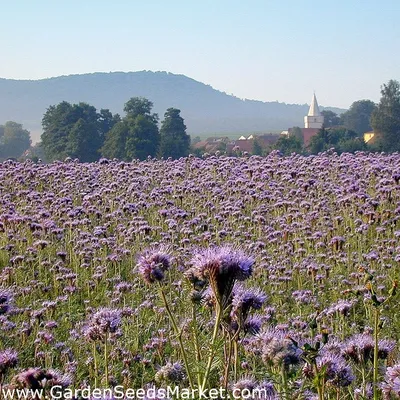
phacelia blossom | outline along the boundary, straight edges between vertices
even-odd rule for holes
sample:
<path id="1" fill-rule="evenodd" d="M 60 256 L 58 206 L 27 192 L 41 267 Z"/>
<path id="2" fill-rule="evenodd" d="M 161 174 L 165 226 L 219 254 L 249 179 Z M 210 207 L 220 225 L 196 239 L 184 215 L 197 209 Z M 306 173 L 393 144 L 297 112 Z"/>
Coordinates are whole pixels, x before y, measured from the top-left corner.
<path id="1" fill-rule="evenodd" d="M 16 351 L 11 349 L 5 349 L 7 350 L 0 351 L 0 376 L 6 374 L 7 370 L 16 366 L 18 361 L 18 355 Z"/>
<path id="2" fill-rule="evenodd" d="M 384 400 L 391 400 L 393 395 L 396 398 L 400 398 L 400 365 L 399 363 L 387 368 L 383 384 L 382 385 L 382 392 Z"/>
<path id="3" fill-rule="evenodd" d="M 0 289 L 0 315 L 3 315 L 8 313 L 11 307 L 12 302 L 13 300 L 13 296 L 11 292 L 7 290 L 3 289 Z"/>
<path id="4" fill-rule="evenodd" d="M 366 333 L 354 335 L 347 340 L 344 345 L 343 350 L 343 355 L 348 358 L 352 359 L 355 363 L 360 364 L 365 364 L 369 361 L 373 362 L 374 346 L 374 339 L 372 335 Z M 394 349 L 395 345 L 394 341 L 388 340 L 380 340 L 378 344 L 378 357 L 385 360 Z"/>
<path id="5" fill-rule="evenodd" d="M 56 386 L 58 386 L 62 388 L 66 388 L 72 384 L 72 378 L 68 374 L 64 374 L 57 370 L 50 369 L 46 370 L 38 368 L 30 368 L 26 370 L 21 372 L 12 378 L 11 383 L 12 386 L 17 388 L 32 389 L 39 389 L 50 388 Z"/>
<path id="6" fill-rule="evenodd" d="M 168 363 L 164 366 L 160 368 L 158 372 L 156 373 L 155 378 L 156 382 L 161 383 L 176 383 L 181 382 L 184 380 L 185 376 L 183 368 L 181 364 L 177 362 L 173 363 Z"/>
<path id="7" fill-rule="evenodd" d="M 104 308 L 101 308 L 90 317 L 86 325 L 83 330 L 84 336 L 93 341 L 100 340 L 104 340 L 107 334 L 115 334 L 119 328 L 121 324 L 121 319 L 122 315 L 120 310 Z"/>
<path id="8" fill-rule="evenodd" d="M 249 312 L 252 308 L 257 310 L 261 308 L 267 297 L 262 291 L 256 288 L 247 288 L 240 284 L 236 284 L 233 290 L 232 299 L 231 319 L 238 321 L 245 320 L 247 317 Z"/>
<path id="9" fill-rule="evenodd" d="M 291 368 L 296 366 L 301 363 L 302 350 L 295 345 L 285 332 L 277 329 L 267 329 L 258 335 L 259 343 L 262 344 L 261 355 L 263 361 L 268 364 L 288 370 Z"/>
<path id="10" fill-rule="evenodd" d="M 326 382 L 336 387 L 344 387 L 348 386 L 352 383 L 355 378 L 350 367 L 342 356 L 333 353 L 325 352 L 321 355 L 316 358 L 316 363 L 318 371 L 323 374 Z M 315 376 L 315 372 L 310 364 L 306 364 L 303 368 L 303 372 L 306 377 L 313 380 Z"/>
<path id="11" fill-rule="evenodd" d="M 165 272 L 170 268 L 171 264 L 171 257 L 168 253 L 168 249 L 161 247 L 159 248 L 150 248 L 145 250 L 139 257 L 137 263 L 138 270 L 141 275 L 146 282 L 150 284 L 164 279 Z"/>
<path id="12" fill-rule="evenodd" d="M 195 254 L 191 261 L 192 268 L 188 272 L 192 274 L 199 279 L 209 281 L 215 297 L 218 303 L 225 307 L 227 303 L 230 299 L 233 288 L 236 281 L 242 281 L 248 279 L 251 275 L 254 262 L 253 258 L 248 256 L 242 251 L 231 246 L 223 246 L 206 249 Z"/>

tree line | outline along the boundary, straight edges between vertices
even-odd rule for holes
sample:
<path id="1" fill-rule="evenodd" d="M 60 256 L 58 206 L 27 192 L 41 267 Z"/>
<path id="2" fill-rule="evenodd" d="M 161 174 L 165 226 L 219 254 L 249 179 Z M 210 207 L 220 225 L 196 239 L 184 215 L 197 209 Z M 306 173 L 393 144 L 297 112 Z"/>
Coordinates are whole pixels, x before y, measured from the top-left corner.
<path id="1" fill-rule="evenodd" d="M 190 137 L 186 132 L 186 126 L 178 108 L 167 108 L 160 126 L 158 114 L 152 113 L 153 103 L 144 97 L 132 97 L 124 106 L 124 116 L 113 114 L 107 109 L 102 109 L 98 112 L 96 108 L 86 103 L 71 104 L 65 101 L 49 107 L 43 117 L 42 121 L 43 131 L 40 144 L 31 148 L 30 133 L 18 123 L 10 121 L 0 126 L 0 159 L 19 158 L 29 149 L 33 158 L 44 157 L 47 161 L 62 160 L 68 157 L 77 158 L 83 162 L 94 162 L 102 157 L 128 161 L 134 159 L 142 160 L 151 157 L 177 158 L 186 156 L 191 152 Z M 289 136 L 280 138 L 271 149 L 263 149 L 255 138 L 253 154 L 262 155 L 276 148 L 287 155 L 293 152 L 314 154 L 334 147 L 337 152 L 374 151 L 382 151 L 389 152 L 400 151 L 400 83 L 394 79 L 382 85 L 380 102 L 376 104 L 369 100 L 355 101 L 346 112 L 340 115 L 328 110 L 321 111 L 324 117 L 324 126 L 311 140 L 309 146 L 305 147 L 301 128 L 297 127 L 292 128 Z M 374 130 L 374 139 L 367 144 L 364 140 L 363 133 Z"/>
<path id="2" fill-rule="evenodd" d="M 310 143 L 306 149 L 301 128 L 297 127 L 292 128 L 289 136 L 280 138 L 273 147 L 286 154 L 295 153 L 308 153 L 315 154 L 333 148 L 338 152 L 373 151 L 395 152 L 400 150 L 400 83 L 395 80 L 391 80 L 386 84 L 382 85 L 380 102 L 376 104 L 369 100 L 362 100 L 354 102 L 348 110 L 340 115 L 328 110 L 324 110 L 320 113 L 324 116 L 324 124 L 317 134 L 311 138 Z M 362 134 L 373 130 L 374 136 L 370 142 L 366 143 Z"/>
<path id="3" fill-rule="evenodd" d="M 17 158 L 21 156 L 25 151 L 29 149 L 31 145 L 31 141 L 30 132 L 24 129 L 21 124 L 11 121 L 7 121 L 4 125 L 0 125 L 0 159 L 13 158 Z"/>
<path id="4" fill-rule="evenodd" d="M 113 114 L 107 109 L 102 109 L 98 113 L 96 108 L 86 103 L 72 104 L 65 101 L 48 108 L 42 120 L 43 132 L 41 137 L 43 150 L 48 161 L 62 160 L 67 157 L 76 158 L 83 162 L 92 162 L 97 160 L 101 157 L 112 159 L 127 160 L 138 159 L 143 160 L 149 157 L 169 157 L 176 158 L 188 156 L 190 147 L 190 137 L 186 132 L 186 126 L 178 108 L 168 108 L 161 123 L 161 128 L 158 127 L 159 118 L 157 114 L 152 113 L 153 103 L 145 98 L 133 97 L 124 106 L 125 117 L 122 117 L 118 114 Z"/>

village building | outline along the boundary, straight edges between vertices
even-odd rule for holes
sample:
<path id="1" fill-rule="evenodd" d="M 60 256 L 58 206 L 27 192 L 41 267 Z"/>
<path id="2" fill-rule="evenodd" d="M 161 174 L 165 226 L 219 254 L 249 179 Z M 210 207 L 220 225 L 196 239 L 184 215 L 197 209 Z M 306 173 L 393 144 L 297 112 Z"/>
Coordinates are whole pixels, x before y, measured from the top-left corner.
<path id="1" fill-rule="evenodd" d="M 270 149 L 276 143 L 280 136 L 279 134 L 274 134 L 270 133 L 268 134 L 252 134 L 247 137 L 242 136 L 237 140 L 232 141 L 227 144 L 227 153 L 231 154 L 237 151 L 251 153 L 249 154 L 253 153 L 255 141 L 259 145 L 262 150 Z"/>
<path id="2" fill-rule="evenodd" d="M 314 93 L 308 113 L 304 118 L 304 128 L 302 128 L 303 138 L 305 147 L 309 146 L 311 138 L 316 135 L 323 126 L 324 122 L 324 116 L 321 114 L 315 93 Z M 291 130 L 289 128 L 289 136 Z"/>
<path id="3" fill-rule="evenodd" d="M 375 132 L 373 131 L 368 131 L 370 132 L 365 132 L 363 135 L 364 141 L 367 143 L 372 143 L 374 136 L 375 136 Z"/>
<path id="4" fill-rule="evenodd" d="M 291 127 L 290 129 L 283 131 L 279 134 L 275 134 L 271 133 L 267 134 L 251 134 L 247 137 L 242 134 L 238 139 L 234 140 L 224 137 L 219 137 L 209 138 L 195 144 L 193 148 L 205 151 L 212 154 L 218 151 L 226 152 L 228 154 L 233 154 L 237 152 L 242 152 L 253 153 L 255 141 L 260 146 L 262 150 L 267 150 L 272 148 L 277 141 L 282 135 L 286 136 L 290 136 L 291 132 Z M 304 127 L 302 130 L 304 141 L 304 145 L 307 147 L 310 143 L 311 138 L 316 135 L 323 126 L 324 120 L 324 116 L 321 114 L 315 93 L 314 93 L 308 113 L 304 118 Z"/>

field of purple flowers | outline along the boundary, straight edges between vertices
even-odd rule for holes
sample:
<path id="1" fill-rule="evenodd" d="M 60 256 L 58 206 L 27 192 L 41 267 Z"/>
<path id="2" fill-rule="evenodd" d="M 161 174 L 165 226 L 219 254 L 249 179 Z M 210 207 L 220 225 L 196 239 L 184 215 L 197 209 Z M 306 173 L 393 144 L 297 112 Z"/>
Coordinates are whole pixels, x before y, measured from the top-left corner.
<path id="1" fill-rule="evenodd" d="M 400 316 L 396 291 L 400 264 L 400 154 L 355 154 L 281 157 L 274 152 L 265 158 L 191 157 L 174 161 L 119 162 L 103 160 L 90 164 L 75 162 L 44 164 L 4 162 L 0 166 L 0 384 L 7 388 L 49 388 L 54 385 L 71 388 L 123 386 L 127 388 L 165 387 L 169 385 L 195 389 L 225 388 L 232 393 L 235 389 L 264 389 L 249 398 L 294 400 L 353 399 L 400 399 Z"/>

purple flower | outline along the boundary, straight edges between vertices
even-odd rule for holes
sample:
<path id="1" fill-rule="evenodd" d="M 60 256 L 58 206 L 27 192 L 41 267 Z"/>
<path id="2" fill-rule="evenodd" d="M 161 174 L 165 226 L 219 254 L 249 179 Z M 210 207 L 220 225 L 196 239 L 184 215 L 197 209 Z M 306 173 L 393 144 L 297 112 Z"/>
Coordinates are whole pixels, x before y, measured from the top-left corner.
<path id="1" fill-rule="evenodd" d="M 386 371 L 384 383 L 382 385 L 382 392 L 385 400 L 389 400 L 392 398 L 391 395 L 395 395 L 398 399 L 400 396 L 400 364 L 397 364 L 392 367 L 388 367 Z"/>
<path id="2" fill-rule="evenodd" d="M 181 364 L 177 362 L 173 364 L 169 362 L 164 366 L 159 369 L 155 376 L 155 381 L 158 383 L 175 383 L 182 382 L 185 378 L 184 370 Z"/>
<path id="3" fill-rule="evenodd" d="M 13 296 L 11 292 L 7 290 L 1 289 L 0 290 L 0 315 L 6 314 L 10 309 L 12 301 L 13 301 Z"/>
<path id="4" fill-rule="evenodd" d="M 18 356 L 17 352 L 11 349 L 5 349 L 7 350 L 0 351 L 0 376 L 6 374 L 7 370 L 16 366 L 18 361 Z"/>
<path id="5" fill-rule="evenodd" d="M 272 383 L 268 381 L 264 381 L 257 386 L 255 393 L 255 400 L 279 400 L 279 398 L 276 392 L 275 391 L 273 383 Z"/>
<path id="6" fill-rule="evenodd" d="M 232 304 L 231 317 L 235 320 L 241 319 L 245 320 L 251 308 L 256 309 L 260 309 L 265 301 L 266 301 L 267 297 L 262 291 L 257 288 L 247 288 L 240 284 L 236 284 L 233 289 Z"/>
<path id="7" fill-rule="evenodd" d="M 235 398 L 242 394 L 244 394 L 244 392 L 249 393 L 253 392 L 256 387 L 257 387 L 257 383 L 254 379 L 250 377 L 246 377 L 236 382 L 232 385 L 232 392 Z"/>
<path id="8" fill-rule="evenodd" d="M 216 247 L 203 250 L 195 254 L 191 261 L 192 268 L 187 272 L 192 274 L 199 279 L 209 281 L 215 297 L 219 304 L 225 307 L 229 300 L 236 281 L 242 281 L 247 279 L 251 276 L 254 259 L 248 256 L 242 251 L 231 246 L 224 246 L 220 247 Z"/>
<path id="9" fill-rule="evenodd" d="M 145 281 L 150 284 L 164 279 L 164 272 L 170 268 L 171 264 L 171 258 L 168 253 L 168 249 L 162 247 L 157 248 L 150 248 L 145 250 L 139 257 L 137 264 L 139 273 L 140 273 Z"/>
<path id="10" fill-rule="evenodd" d="M 300 365 L 302 352 L 289 338 L 285 332 L 277 329 L 267 329 L 257 336 L 260 345 L 262 345 L 261 354 L 263 361 L 268 365 L 274 365 L 272 366 L 283 368 L 287 370 L 294 366 Z"/>
<path id="11" fill-rule="evenodd" d="M 84 336 L 93 341 L 100 340 L 104 340 L 107 334 L 116 334 L 121 324 L 121 311 L 115 309 L 101 308 L 91 316 L 87 324 L 83 329 Z"/>
<path id="12" fill-rule="evenodd" d="M 375 347 L 374 339 L 372 335 L 366 333 L 354 335 L 347 340 L 344 345 L 343 351 L 343 355 L 351 359 L 358 364 L 365 364 L 369 361 L 373 362 L 374 345 Z M 394 349 L 395 345 L 394 341 L 388 340 L 380 340 L 378 344 L 378 357 L 385 360 Z"/>
<path id="13" fill-rule="evenodd" d="M 356 388 L 354 391 L 354 400 L 372 400 L 373 398 L 373 388 L 372 384 L 368 382 L 365 386 L 365 388 Z"/>
<path id="14" fill-rule="evenodd" d="M 261 308 L 267 297 L 267 296 L 258 289 L 254 288 L 246 288 L 240 284 L 235 284 L 232 295 L 230 316 L 231 320 L 230 327 L 234 332 L 241 328 L 246 333 L 255 334 L 259 332 L 262 324 L 262 318 L 258 316 L 249 317 L 249 313 L 252 308 L 257 310 Z"/>
<path id="15" fill-rule="evenodd" d="M 43 249 L 49 245 L 49 243 L 47 241 L 43 240 L 39 240 L 33 243 L 33 247 L 40 249 Z"/>
<path id="16" fill-rule="evenodd" d="M 332 353 L 326 352 L 322 352 L 324 353 L 316 358 L 316 363 L 318 371 L 324 375 L 326 382 L 331 384 L 337 387 L 345 387 L 350 385 L 353 381 L 355 379 L 350 368 L 343 357 L 339 355 Z M 308 363 L 303 368 L 303 372 L 306 377 L 312 379 L 314 378 L 315 371 L 313 369 Z"/>
<path id="17" fill-rule="evenodd" d="M 294 298 L 297 303 L 303 304 L 307 304 L 314 303 L 316 299 L 315 298 L 313 295 L 311 290 L 297 290 L 292 292 L 292 297 Z"/>
<path id="18" fill-rule="evenodd" d="M 65 388 L 72 384 L 72 378 L 68 374 L 64 374 L 57 370 L 49 369 L 50 370 L 45 370 L 38 368 L 30 368 L 21 372 L 12 378 L 12 386 L 19 388 L 34 389 L 32 390 L 39 389 L 49 388 L 55 386 L 59 386 Z"/>
<path id="19" fill-rule="evenodd" d="M 262 317 L 258 315 L 254 315 L 249 317 L 245 320 L 243 329 L 245 333 L 248 333 L 252 335 L 259 333 L 263 322 L 263 318 Z"/>

